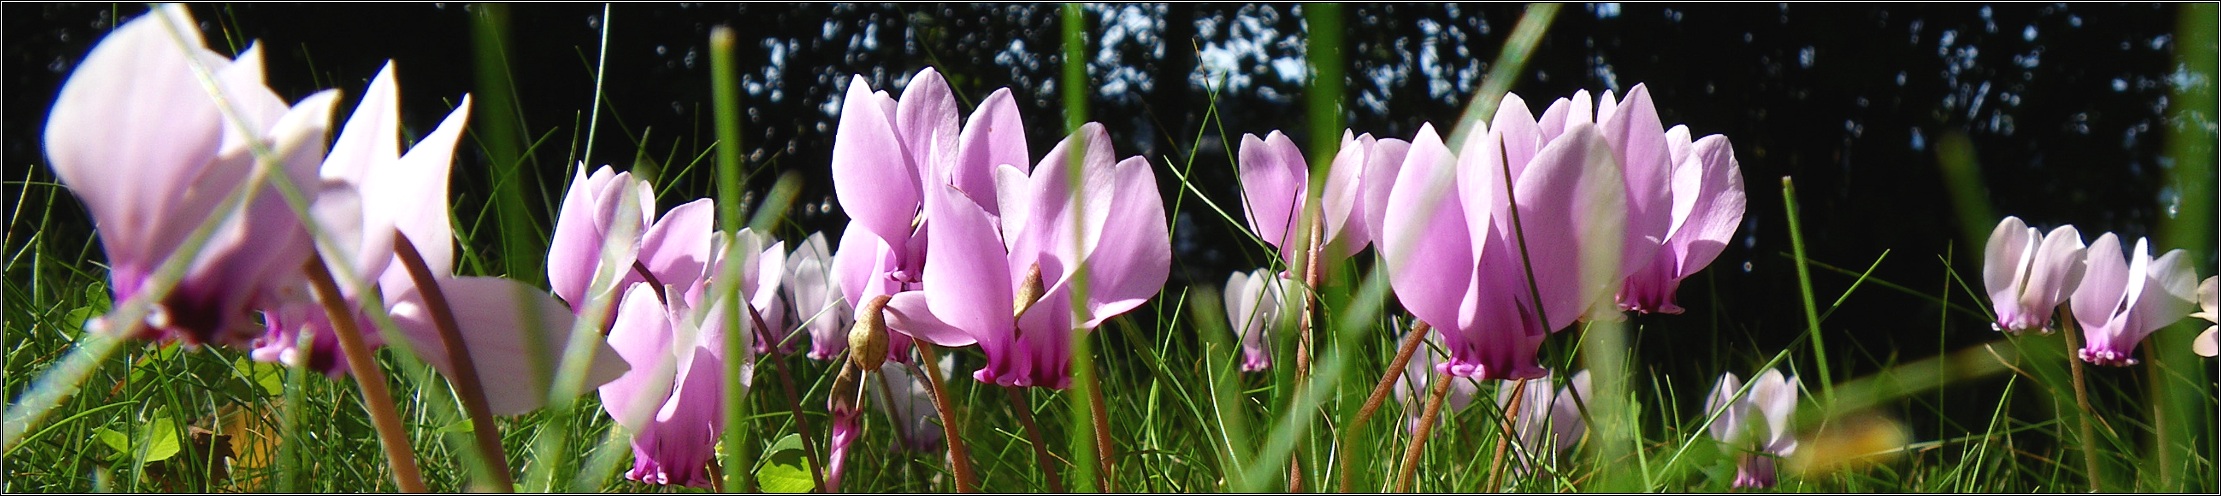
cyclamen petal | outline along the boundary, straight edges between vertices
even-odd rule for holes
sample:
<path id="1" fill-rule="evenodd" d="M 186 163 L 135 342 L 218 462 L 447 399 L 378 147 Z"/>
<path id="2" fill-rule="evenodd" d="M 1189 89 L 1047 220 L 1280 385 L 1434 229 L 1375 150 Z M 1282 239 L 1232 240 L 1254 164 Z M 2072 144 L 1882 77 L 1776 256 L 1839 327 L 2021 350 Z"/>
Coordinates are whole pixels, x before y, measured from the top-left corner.
<path id="1" fill-rule="evenodd" d="M 1243 191 L 1243 207 L 1249 224 L 1264 241 L 1280 249 L 1284 260 L 1296 260 L 1295 250 L 1300 250 L 1304 234 L 1296 232 L 1301 214 L 1301 202 L 1308 179 L 1308 168 L 1297 146 L 1283 134 L 1275 130 L 1262 139 L 1245 133 L 1238 152 Z"/>
<path id="2" fill-rule="evenodd" d="M 627 228 L 637 236 L 646 231 L 656 212 L 652 190 L 644 181 L 635 180 L 629 172 L 619 173 L 604 165 L 589 176 L 581 164 L 568 190 L 556 221 L 548 254 L 548 278 L 554 293 L 576 311 L 583 312 L 591 295 L 587 294 L 597 271 L 601 267 L 605 243 L 620 221 L 630 224 Z M 619 246 L 628 251 L 618 254 L 620 275 L 630 271 L 630 264 L 638 258 L 639 240 L 634 238 L 619 242 Z M 619 214 L 628 196 L 636 213 L 620 219 Z"/>

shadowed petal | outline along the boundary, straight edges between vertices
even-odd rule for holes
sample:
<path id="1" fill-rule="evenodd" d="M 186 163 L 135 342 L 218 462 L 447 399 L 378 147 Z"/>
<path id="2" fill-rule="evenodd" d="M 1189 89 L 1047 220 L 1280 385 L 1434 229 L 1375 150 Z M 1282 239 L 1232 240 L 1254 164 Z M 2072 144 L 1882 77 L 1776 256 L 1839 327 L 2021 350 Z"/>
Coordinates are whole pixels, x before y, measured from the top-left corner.
<path id="1" fill-rule="evenodd" d="M 539 289 L 508 279 L 489 277 L 458 277 L 438 282 L 456 316 L 459 329 L 485 390 L 491 411 L 500 415 L 522 414 L 543 406 L 553 382 L 552 375 L 565 353 L 562 346 L 569 341 L 574 319 L 571 311 Z M 452 377 L 453 367 L 446 358 L 446 349 L 421 302 L 421 296 L 412 288 L 397 296 L 392 312 L 411 345 L 429 363 Z M 606 342 L 596 339 L 586 384 L 596 387 L 616 379 L 628 371 L 627 360 Z M 534 340 L 525 333 L 538 333 L 537 342 L 548 347 L 542 352 L 531 351 Z"/>

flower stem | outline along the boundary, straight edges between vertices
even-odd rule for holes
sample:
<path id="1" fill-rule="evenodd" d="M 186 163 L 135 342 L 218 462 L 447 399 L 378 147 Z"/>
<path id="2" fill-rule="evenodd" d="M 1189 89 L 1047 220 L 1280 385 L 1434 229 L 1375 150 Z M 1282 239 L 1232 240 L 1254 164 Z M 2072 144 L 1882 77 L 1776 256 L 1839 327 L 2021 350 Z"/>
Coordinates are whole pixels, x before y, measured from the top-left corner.
<path id="1" fill-rule="evenodd" d="M 1339 474 L 1338 492 L 1349 493 L 1353 488 L 1352 473 L 1349 469 L 1350 460 L 1355 452 L 1350 449 L 1354 439 L 1392 391 L 1394 385 L 1416 350 L 1421 346 L 1432 327 L 1427 323 L 1422 321 L 1416 324 L 1408 334 L 1383 376 L 1372 391 L 1347 429 L 1336 452 L 1340 453 L 1336 470 Z"/>
<path id="2" fill-rule="evenodd" d="M 1449 374 L 1438 374 L 1428 399 L 1418 427 L 1404 455 L 1395 483 L 1393 491 L 1399 493 L 1410 492 L 1411 480 L 1416 469 L 1425 444 L 1438 418 L 1442 404 L 1454 379 Z"/>
<path id="3" fill-rule="evenodd" d="M 946 387 L 946 382 L 939 373 L 937 353 L 933 350 L 936 346 L 928 342 L 918 341 L 915 346 L 921 355 L 920 365 L 931 388 L 934 405 L 941 418 L 949 456 L 956 479 L 958 492 L 975 493 L 979 491 L 977 475 L 971 470 L 966 449 L 959 435 L 960 431 Z"/>
<path id="4" fill-rule="evenodd" d="M 1486 492 L 1497 492 L 1502 486 L 1503 463 L 1507 449 L 1509 439 L 1516 435 L 1514 424 L 1520 411 L 1525 396 L 1528 379 L 1520 379 L 1512 386 L 1514 392 L 1503 413 L 1499 436 L 1494 449 Z"/>
<path id="5" fill-rule="evenodd" d="M 1318 303 L 1318 288 L 1321 278 L 1319 258 L 1326 251 L 1320 248 L 1323 241 L 1323 207 L 1315 207 L 1307 210 L 1312 211 L 1307 246 L 1311 246 L 1303 258 L 1304 299 L 1305 305 L 1299 330 L 1300 334 L 1296 350 L 1296 365 L 1295 382 L 1299 389 L 1306 388 L 1309 384 L 1314 330 L 1320 320 L 1314 313 L 1323 311 Z M 1288 490 L 1292 492 L 1302 491 L 1302 450 L 1299 446 L 1290 457 Z"/>
<path id="6" fill-rule="evenodd" d="M 2093 409 L 2088 399 L 2082 360 L 2075 355 L 2080 347 L 2079 332 L 2072 317 L 2063 305 L 2059 310 L 2057 318 L 2065 329 L 2062 331 L 2067 347 L 2066 353 L 2070 366 L 2074 391 L 2078 407 L 2081 413 L 2079 427 L 2082 443 L 2081 450 L 2085 463 L 2091 492 L 2102 492 L 2102 480 L 2096 448 L 2097 444 L 2090 420 L 2094 416 Z"/>
<path id="7" fill-rule="evenodd" d="M 1044 437 L 1032 414 L 1030 403 L 1019 387 L 1004 387 L 1016 416 L 1025 429 L 1034 450 L 1037 464 L 1051 493 L 1065 492 L 1053 458 L 1044 442 Z"/>
<path id="8" fill-rule="evenodd" d="M 348 309 L 331 274 L 325 269 L 325 263 L 320 255 L 313 255 L 304 266 L 318 300 L 329 318 L 351 372 L 363 396 L 363 403 L 378 434 L 396 483 L 402 492 L 419 493 L 427 492 L 384 376 L 374 361 L 373 353 L 368 347 L 357 328 L 355 314 Z"/>
<path id="9" fill-rule="evenodd" d="M 1090 398 L 1091 417 L 1096 439 L 1096 449 L 1100 466 L 1098 473 L 1098 487 L 1103 492 L 1116 492 L 1114 485 L 1114 455 L 1105 399 L 1102 394 L 1099 372 L 1092 367 L 1087 369 L 1091 377 L 1086 388 L 1086 393 Z"/>
<path id="10" fill-rule="evenodd" d="M 785 347 L 775 342 L 768 347 L 770 359 L 779 378 L 798 432 L 808 433 L 813 432 L 806 420 L 797 395 L 792 377 L 785 362 L 787 356 L 780 351 Z M 813 435 L 799 436 L 811 460 L 810 471 L 814 483 L 820 488 L 826 488 L 825 459 L 816 442 Z M 740 306 L 747 309 L 747 312 L 757 332 L 768 335 L 768 329 L 760 314 L 751 303 L 741 302 Z"/>
<path id="11" fill-rule="evenodd" d="M 421 293 L 446 350 L 447 359 L 455 372 L 449 379 L 471 421 L 486 480 L 498 492 L 515 492 L 514 483 L 481 380 L 451 307 L 425 261 L 406 234 L 396 231 L 394 242 L 395 253 Z"/>

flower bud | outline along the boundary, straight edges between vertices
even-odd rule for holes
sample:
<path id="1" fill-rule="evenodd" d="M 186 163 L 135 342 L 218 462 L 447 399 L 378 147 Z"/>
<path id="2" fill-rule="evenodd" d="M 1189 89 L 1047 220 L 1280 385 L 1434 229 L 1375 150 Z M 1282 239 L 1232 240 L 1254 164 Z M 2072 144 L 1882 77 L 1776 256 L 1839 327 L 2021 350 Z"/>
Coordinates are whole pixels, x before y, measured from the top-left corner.
<path id="1" fill-rule="evenodd" d="M 870 301 L 860 309 L 858 316 L 848 335 L 850 349 L 850 362 L 856 367 L 866 370 L 876 370 L 884 362 L 888 346 L 888 333 L 882 313 L 891 296 L 881 295 Z"/>

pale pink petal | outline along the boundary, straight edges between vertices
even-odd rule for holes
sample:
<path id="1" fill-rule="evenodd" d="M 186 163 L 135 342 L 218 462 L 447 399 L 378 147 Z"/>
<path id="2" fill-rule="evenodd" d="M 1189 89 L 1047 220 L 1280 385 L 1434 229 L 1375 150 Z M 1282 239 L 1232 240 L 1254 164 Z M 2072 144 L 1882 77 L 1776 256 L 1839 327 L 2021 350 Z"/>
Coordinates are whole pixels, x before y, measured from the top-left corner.
<path id="1" fill-rule="evenodd" d="M 885 110 L 894 103 L 882 95 L 871 93 L 868 82 L 858 75 L 850 82 L 836 134 L 831 159 L 836 197 L 853 222 L 860 223 L 880 238 L 895 243 L 908 238 L 914 218 L 922 201 L 920 195 L 922 180 L 918 170 L 909 162 L 904 144 L 897 134 L 893 118 Z"/>
<path id="2" fill-rule="evenodd" d="M 1299 246 L 1302 233 L 1296 233 L 1308 172 L 1306 162 L 1294 143 L 1278 131 L 1274 131 L 1261 140 L 1252 135 L 1245 134 L 1238 152 L 1245 215 L 1252 229 L 1266 242 L 1279 248 L 1285 260 L 1293 260 L 1292 252 L 1304 248 Z"/>
<path id="3" fill-rule="evenodd" d="M 1465 211 L 1455 184 L 1454 159 L 1430 125 L 1423 125 L 1411 147 L 1384 211 L 1384 238 L 1377 240 L 1379 251 L 1399 300 L 1412 314 L 1437 327 L 1455 328 L 1461 320 L 1460 303 L 1470 292 L 1475 263 L 1475 247 L 1468 244 Z"/>
<path id="4" fill-rule="evenodd" d="M 1386 138 L 1375 141 L 1373 152 L 1369 154 L 1362 181 L 1364 198 L 1361 207 L 1368 242 L 1377 246 L 1387 236 L 1384 218 L 1390 195 L 1411 146 L 1408 141 Z"/>
<path id="5" fill-rule="evenodd" d="M 1032 163 L 1027 146 L 1023 122 L 1011 93 L 1007 88 L 1001 88 L 983 99 L 965 123 L 959 136 L 957 157 L 948 181 L 969 196 L 992 216 L 1001 216 L 995 173 L 1002 165 L 1013 165 L 1023 174 Z"/>
<path id="6" fill-rule="evenodd" d="M 1646 85 L 1637 84 L 1607 118 L 1600 109 L 1599 128 L 1621 166 L 1624 181 L 1625 229 L 1620 271 L 1614 279 L 1627 277 L 1647 264 L 1665 238 L 1672 223 L 1672 165 L 1665 137 L 1665 129 L 1653 105 Z"/>
<path id="7" fill-rule="evenodd" d="M 922 184 L 946 179 L 952 172 L 950 168 L 958 164 L 959 113 L 953 93 L 943 78 L 932 67 L 921 70 L 912 77 L 898 100 L 895 118 L 896 132 Z"/>
<path id="8" fill-rule="evenodd" d="M 676 371 L 676 359 L 671 352 L 674 337 L 670 318 L 655 289 L 645 283 L 631 285 L 625 292 L 607 339 L 613 350 L 629 367 L 629 371 L 598 388 L 604 411 L 620 425 L 638 430 L 669 396 L 671 383 Z"/>
<path id="9" fill-rule="evenodd" d="M 1328 177 L 1321 194 L 1324 228 L 1322 239 L 1326 246 L 1339 247 L 1338 255 L 1345 257 L 1355 254 L 1366 246 L 1364 220 L 1358 208 L 1362 192 L 1361 188 L 1362 174 L 1374 142 L 1372 136 L 1352 137 L 1350 131 L 1345 131 L 1340 148 L 1330 165 Z"/>
<path id="10" fill-rule="evenodd" d="M 1114 192 L 1092 201 L 1110 204 L 1110 215 L 1103 227 L 1100 243 L 1088 257 L 1089 273 L 1089 319 L 1080 327 L 1095 328 L 1110 318 L 1136 308 L 1161 291 L 1169 275 L 1171 264 L 1171 244 L 1162 201 L 1151 165 L 1146 159 L 1136 156 L 1116 164 L 1116 184 Z"/>
<path id="11" fill-rule="evenodd" d="M 435 276 L 451 275 L 454 262 L 454 238 L 448 198 L 450 173 L 455 149 L 465 129 L 470 113 L 471 97 L 465 95 L 454 110 L 429 134 L 420 139 L 395 165 L 396 172 L 390 176 L 404 193 L 393 194 L 401 201 L 387 204 L 395 206 L 394 227 L 410 238 Z"/>
<path id="12" fill-rule="evenodd" d="M 1517 247 L 1523 238 L 1525 258 L 1548 319 L 1546 331 L 1561 329 L 1583 315 L 1592 313 L 1590 307 L 1607 299 L 1620 281 L 1618 257 L 1591 260 L 1589 250 L 1608 240 L 1620 240 L 1626 213 L 1625 191 L 1605 141 L 1593 126 L 1576 123 L 1567 133 L 1544 148 L 1534 163 L 1516 182 L 1514 195 L 1518 202 L 1518 225 L 1505 238 Z"/>
<path id="13" fill-rule="evenodd" d="M 984 342 L 1008 343 L 1013 323 L 1013 294 L 1006 253 L 991 221 L 982 209 L 952 187 L 937 186 L 928 199 L 929 214 L 934 220 L 931 254 L 925 265 L 924 289 L 934 316 Z M 943 338 L 927 335 L 911 335 L 929 341 Z"/>

